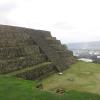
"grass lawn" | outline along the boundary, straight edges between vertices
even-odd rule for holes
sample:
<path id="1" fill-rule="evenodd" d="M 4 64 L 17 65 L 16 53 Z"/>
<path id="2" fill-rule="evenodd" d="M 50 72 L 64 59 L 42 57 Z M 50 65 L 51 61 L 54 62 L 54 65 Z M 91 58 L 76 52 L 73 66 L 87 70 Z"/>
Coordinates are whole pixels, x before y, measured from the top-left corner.
<path id="1" fill-rule="evenodd" d="M 40 90 L 36 88 L 35 87 L 37 83 L 33 81 L 31 81 L 19 79 L 12 77 L 0 76 L 0 100 L 100 100 L 100 96 L 96 94 L 87 93 L 81 92 L 72 91 L 66 92 L 63 94 L 62 95 L 54 93 L 48 92 L 41 90 Z"/>
<path id="2" fill-rule="evenodd" d="M 80 61 L 77 62 L 77 63 L 71 66 L 70 67 L 70 68 L 64 71 L 62 75 L 58 75 L 58 73 L 56 73 L 48 77 L 42 81 L 44 86 L 44 90 L 54 91 L 58 88 L 62 88 L 66 90 L 66 91 L 73 90 L 85 92 L 88 92 L 100 94 L 100 64 L 89 63 Z"/>

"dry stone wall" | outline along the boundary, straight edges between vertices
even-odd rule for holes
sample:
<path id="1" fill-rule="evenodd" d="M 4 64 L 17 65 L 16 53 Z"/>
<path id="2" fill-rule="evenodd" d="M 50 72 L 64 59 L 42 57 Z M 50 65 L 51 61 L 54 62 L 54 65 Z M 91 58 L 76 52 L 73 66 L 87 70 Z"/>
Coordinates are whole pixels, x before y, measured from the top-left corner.
<path id="1" fill-rule="evenodd" d="M 32 69 L 33 70 L 28 70 L 24 72 L 17 74 L 15 76 L 25 79 L 29 80 L 40 79 L 44 78 L 45 77 L 51 73 L 56 72 L 55 68 L 52 63 L 48 63 L 50 64 L 42 65 L 40 67 Z"/>

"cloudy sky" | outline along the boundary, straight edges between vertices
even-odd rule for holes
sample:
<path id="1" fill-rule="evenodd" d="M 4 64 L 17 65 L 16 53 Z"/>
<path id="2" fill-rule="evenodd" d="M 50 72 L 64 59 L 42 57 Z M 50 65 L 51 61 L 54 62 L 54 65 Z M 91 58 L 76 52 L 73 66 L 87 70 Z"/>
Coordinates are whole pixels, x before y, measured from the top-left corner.
<path id="1" fill-rule="evenodd" d="M 5 24 L 17 26 L 27 27 L 35 29 L 39 29 L 51 31 L 52 35 L 55 36 L 63 42 L 61 43 L 79 42 L 96 41 L 100 41 L 100 0 L 0 0 L 0 24 Z"/>

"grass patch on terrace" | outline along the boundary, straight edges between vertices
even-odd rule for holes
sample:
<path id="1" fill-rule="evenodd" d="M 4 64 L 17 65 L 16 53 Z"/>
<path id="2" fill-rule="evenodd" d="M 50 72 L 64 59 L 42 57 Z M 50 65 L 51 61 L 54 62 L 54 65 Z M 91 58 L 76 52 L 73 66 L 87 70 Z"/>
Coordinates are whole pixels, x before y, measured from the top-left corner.
<path id="1" fill-rule="evenodd" d="M 64 71 L 62 75 L 58 75 L 58 73 L 56 73 L 46 78 L 42 81 L 44 88 L 44 90 L 55 91 L 57 90 L 55 89 L 61 88 L 65 89 L 67 91 L 72 90 L 85 92 L 89 92 L 93 93 L 100 94 L 100 64 L 90 63 L 79 61 L 77 61 L 77 63 L 70 66 L 70 68 Z"/>
<path id="2" fill-rule="evenodd" d="M 47 65 L 51 64 L 51 62 L 46 62 L 42 63 L 35 65 L 31 67 L 27 67 L 16 71 L 11 72 L 7 74 L 4 75 L 7 76 L 13 76 L 18 74 L 23 73 L 27 71 L 30 71 L 34 69 L 38 68 L 42 66 L 45 67 Z"/>

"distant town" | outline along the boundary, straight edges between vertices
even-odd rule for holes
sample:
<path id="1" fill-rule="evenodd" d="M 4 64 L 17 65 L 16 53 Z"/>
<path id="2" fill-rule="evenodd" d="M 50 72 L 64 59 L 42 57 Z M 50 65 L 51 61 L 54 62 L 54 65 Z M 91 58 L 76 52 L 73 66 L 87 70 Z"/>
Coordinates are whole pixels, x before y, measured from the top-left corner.
<path id="1" fill-rule="evenodd" d="M 82 60 L 87 62 L 91 62 L 100 63 L 100 45 L 99 47 L 100 42 L 91 42 L 89 43 L 78 43 L 68 44 L 68 48 L 72 51 L 73 51 L 73 55 L 77 57 L 79 59 L 77 60 Z"/>
<path id="2" fill-rule="evenodd" d="M 73 51 L 73 55 L 80 59 L 82 58 L 91 59 L 88 61 L 99 61 L 100 59 L 100 50 L 95 50 L 81 49 L 73 49 L 75 50 L 71 50 Z"/>

